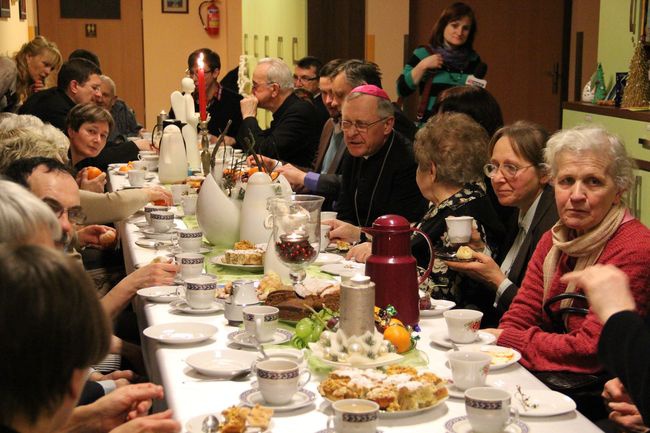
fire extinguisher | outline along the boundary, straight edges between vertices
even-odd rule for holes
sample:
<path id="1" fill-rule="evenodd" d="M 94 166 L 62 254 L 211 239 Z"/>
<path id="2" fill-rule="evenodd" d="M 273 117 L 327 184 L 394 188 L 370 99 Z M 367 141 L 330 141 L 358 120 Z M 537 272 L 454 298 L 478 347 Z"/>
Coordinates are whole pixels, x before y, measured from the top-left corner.
<path id="1" fill-rule="evenodd" d="M 214 36 L 218 36 L 219 32 L 220 20 L 220 16 L 219 9 L 217 5 L 215 0 L 208 0 L 201 3 L 198 10 L 200 19 L 203 26 L 205 30 L 209 35 Z M 202 14 L 202 10 L 204 5 L 208 5 L 207 10 L 207 15 L 205 21 Z"/>

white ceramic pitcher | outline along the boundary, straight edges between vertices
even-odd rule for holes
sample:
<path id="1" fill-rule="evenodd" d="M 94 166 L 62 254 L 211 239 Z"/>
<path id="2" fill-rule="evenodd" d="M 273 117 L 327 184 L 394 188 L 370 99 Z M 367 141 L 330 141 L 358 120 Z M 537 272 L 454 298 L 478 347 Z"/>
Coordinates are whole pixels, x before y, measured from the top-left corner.
<path id="1" fill-rule="evenodd" d="M 165 184 L 182 182 L 186 179 L 188 167 L 184 142 L 179 128 L 175 125 L 168 125 L 164 129 L 160 147 L 159 168 L 159 179 L 161 183 Z"/>

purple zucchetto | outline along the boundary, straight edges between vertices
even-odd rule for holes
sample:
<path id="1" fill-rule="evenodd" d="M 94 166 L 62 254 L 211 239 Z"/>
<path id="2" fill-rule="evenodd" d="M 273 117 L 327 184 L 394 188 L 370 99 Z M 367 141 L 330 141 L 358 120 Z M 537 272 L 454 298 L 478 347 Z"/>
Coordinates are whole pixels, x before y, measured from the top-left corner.
<path id="1" fill-rule="evenodd" d="M 361 85 L 354 88 L 350 93 L 360 93 L 375 96 L 384 99 L 391 101 L 388 95 L 383 89 L 371 84 L 364 84 L 366 85 Z"/>

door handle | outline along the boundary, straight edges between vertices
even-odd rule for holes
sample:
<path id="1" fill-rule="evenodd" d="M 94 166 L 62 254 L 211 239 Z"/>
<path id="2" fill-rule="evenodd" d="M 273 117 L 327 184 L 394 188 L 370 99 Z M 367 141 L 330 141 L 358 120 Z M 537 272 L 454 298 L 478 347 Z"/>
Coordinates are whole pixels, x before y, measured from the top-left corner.
<path id="1" fill-rule="evenodd" d="M 253 39 L 253 53 L 255 58 L 259 58 L 258 45 L 258 35 L 256 34 Z"/>
<path id="2" fill-rule="evenodd" d="M 246 32 L 244 35 L 244 54 L 247 55 L 249 54 L 248 49 L 248 35 Z"/>
<path id="3" fill-rule="evenodd" d="M 559 62 L 554 62 L 552 70 L 548 71 L 548 69 L 545 74 L 551 77 L 552 81 L 552 94 L 558 94 L 559 90 L 560 72 L 559 66 Z"/>
<path id="4" fill-rule="evenodd" d="M 282 36 L 278 36 L 277 39 L 277 57 L 281 59 L 283 59 L 283 38 Z"/>
<path id="5" fill-rule="evenodd" d="M 298 39 L 297 37 L 293 37 L 292 40 L 292 62 L 293 64 L 297 64 L 298 58 L 297 59 L 298 53 L 297 55 L 298 47 Z"/>
<path id="6" fill-rule="evenodd" d="M 639 145 L 640 143 L 644 149 L 646 149 L 650 150 L 650 140 L 642 138 L 639 138 L 638 141 Z"/>

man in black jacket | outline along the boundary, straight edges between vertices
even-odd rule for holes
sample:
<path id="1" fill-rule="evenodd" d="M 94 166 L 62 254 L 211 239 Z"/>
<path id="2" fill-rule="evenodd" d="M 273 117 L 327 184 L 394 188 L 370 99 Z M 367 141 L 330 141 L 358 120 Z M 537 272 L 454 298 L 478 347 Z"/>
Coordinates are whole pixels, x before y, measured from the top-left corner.
<path id="1" fill-rule="evenodd" d="M 62 66 L 57 79 L 57 87 L 38 92 L 29 97 L 19 110 L 19 114 L 31 114 L 56 127 L 66 133 L 65 122 L 68 112 L 77 104 L 92 102 L 99 103 L 101 99 L 101 71 L 97 65 L 85 59 L 77 58 L 65 62 Z"/>
<path id="2" fill-rule="evenodd" d="M 356 88 L 347 96 L 343 105 L 341 125 L 344 135 L 344 140 L 348 151 L 343 160 L 341 193 L 335 207 L 338 212 L 338 219 L 363 227 L 369 226 L 377 217 L 387 214 L 398 214 L 412 221 L 419 221 L 427 207 L 427 202 L 421 194 L 416 182 L 416 166 L 411 143 L 393 128 L 395 120 L 393 107 L 386 92 L 374 85 L 364 85 Z"/>
<path id="3" fill-rule="evenodd" d="M 320 131 L 318 125 L 318 119 L 313 104 L 297 97 L 293 92 L 293 81 L 291 72 L 286 64 L 282 60 L 274 58 L 266 58 L 260 60 L 254 71 L 252 79 L 253 94 L 244 98 L 240 103 L 243 120 L 238 136 L 237 142 L 243 145 L 245 138 L 254 137 L 254 149 L 258 153 L 271 158 L 282 160 L 301 167 L 311 167 L 313 162 L 319 138 Z M 261 129 L 255 116 L 258 107 L 266 109 L 273 113 L 273 120 L 266 131 Z"/>

